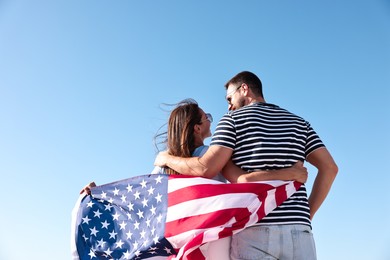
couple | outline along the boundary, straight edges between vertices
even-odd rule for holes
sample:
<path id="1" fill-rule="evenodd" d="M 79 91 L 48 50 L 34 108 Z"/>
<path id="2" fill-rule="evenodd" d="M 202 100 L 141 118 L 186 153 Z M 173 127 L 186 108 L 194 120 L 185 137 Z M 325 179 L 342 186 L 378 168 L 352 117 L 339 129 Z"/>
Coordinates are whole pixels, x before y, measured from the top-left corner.
<path id="1" fill-rule="evenodd" d="M 311 220 L 326 197 L 336 176 L 338 169 L 332 157 L 316 133 L 307 121 L 275 105 L 266 103 L 262 91 L 262 83 L 256 75 L 247 71 L 239 73 L 225 84 L 229 112 L 224 115 L 218 124 L 209 147 L 204 146 L 203 140 L 210 136 L 211 115 L 206 113 L 192 100 L 184 100 L 172 112 L 169 119 L 166 141 L 167 151 L 158 153 L 154 165 L 164 168 L 156 168 L 154 173 L 185 174 L 232 182 L 231 183 L 268 180 L 294 180 L 305 183 L 307 179 L 307 172 L 301 163 L 306 160 L 318 170 L 310 196 L 308 197 L 304 185 L 292 196 L 254 226 L 248 228 L 232 236 L 231 241 L 226 240 L 209 243 L 209 259 L 226 259 L 230 253 L 230 259 L 316 259 L 315 245 L 311 229 Z M 218 252 L 218 246 L 212 243 L 231 243 L 230 252 Z"/>

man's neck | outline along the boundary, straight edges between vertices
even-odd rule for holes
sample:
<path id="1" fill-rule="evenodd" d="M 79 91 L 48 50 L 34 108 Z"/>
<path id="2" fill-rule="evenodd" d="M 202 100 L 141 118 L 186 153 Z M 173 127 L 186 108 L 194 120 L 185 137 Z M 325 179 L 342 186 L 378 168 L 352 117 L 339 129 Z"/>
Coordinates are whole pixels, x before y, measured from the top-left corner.
<path id="1" fill-rule="evenodd" d="M 256 97 L 258 98 L 251 98 L 247 101 L 249 101 L 248 105 L 254 104 L 257 103 L 266 103 L 265 99 L 260 97 Z"/>

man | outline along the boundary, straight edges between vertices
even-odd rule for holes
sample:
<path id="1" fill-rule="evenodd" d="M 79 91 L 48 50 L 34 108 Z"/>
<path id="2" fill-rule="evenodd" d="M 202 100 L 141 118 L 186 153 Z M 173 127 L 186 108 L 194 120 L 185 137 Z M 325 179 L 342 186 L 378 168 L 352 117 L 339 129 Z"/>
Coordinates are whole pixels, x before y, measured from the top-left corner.
<path id="1" fill-rule="evenodd" d="M 166 152 L 160 153 L 156 159 L 155 164 L 159 166 L 167 166 L 180 173 L 211 178 L 221 171 L 227 179 L 233 182 L 237 181 L 255 181 L 260 177 L 255 170 L 270 170 L 281 169 L 293 166 L 297 162 L 306 160 L 318 169 L 309 199 L 304 185 L 290 198 L 264 218 L 255 226 L 248 228 L 232 237 L 231 250 L 231 259 L 316 259 L 315 245 L 311 230 L 311 220 L 325 199 L 337 174 L 338 169 L 332 157 L 316 133 L 307 121 L 282 108 L 266 102 L 263 96 L 261 81 L 256 75 L 247 71 L 239 73 L 226 83 L 227 99 L 230 111 L 219 122 L 208 150 L 202 157 L 183 158 L 171 156 Z M 238 177 L 233 176 L 222 168 L 231 161 L 237 165 L 249 173 Z"/>

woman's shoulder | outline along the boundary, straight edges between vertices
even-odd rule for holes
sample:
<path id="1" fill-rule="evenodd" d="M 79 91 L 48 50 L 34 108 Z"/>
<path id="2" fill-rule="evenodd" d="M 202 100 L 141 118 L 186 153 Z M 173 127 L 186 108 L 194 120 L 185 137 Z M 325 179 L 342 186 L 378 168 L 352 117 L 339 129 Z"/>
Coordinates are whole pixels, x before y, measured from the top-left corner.
<path id="1" fill-rule="evenodd" d="M 194 150 L 194 151 L 192 155 L 192 156 L 197 157 L 201 156 L 205 154 L 209 147 L 210 146 L 203 145 L 198 147 Z"/>

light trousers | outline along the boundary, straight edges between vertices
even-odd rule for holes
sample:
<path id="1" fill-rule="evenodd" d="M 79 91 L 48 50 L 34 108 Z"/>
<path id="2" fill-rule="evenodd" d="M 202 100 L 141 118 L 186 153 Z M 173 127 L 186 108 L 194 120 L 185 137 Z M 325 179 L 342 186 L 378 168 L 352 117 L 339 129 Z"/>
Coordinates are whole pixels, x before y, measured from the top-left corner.
<path id="1" fill-rule="evenodd" d="M 253 260 L 257 259 L 272 260 L 316 260 L 316 252 L 314 238 L 310 227 L 305 225 L 268 225 L 264 226 L 258 226 L 250 227 L 234 235 L 233 235 L 231 243 L 231 259 L 234 260 Z"/>

